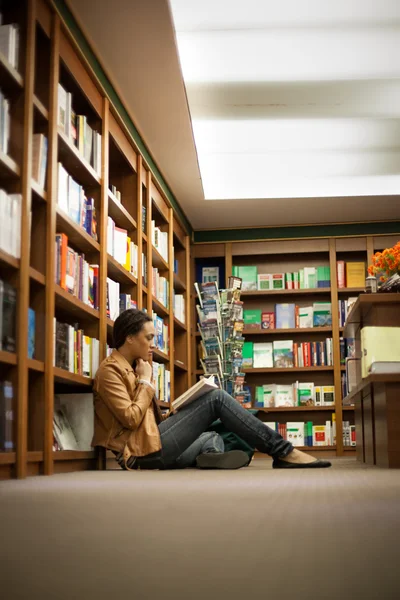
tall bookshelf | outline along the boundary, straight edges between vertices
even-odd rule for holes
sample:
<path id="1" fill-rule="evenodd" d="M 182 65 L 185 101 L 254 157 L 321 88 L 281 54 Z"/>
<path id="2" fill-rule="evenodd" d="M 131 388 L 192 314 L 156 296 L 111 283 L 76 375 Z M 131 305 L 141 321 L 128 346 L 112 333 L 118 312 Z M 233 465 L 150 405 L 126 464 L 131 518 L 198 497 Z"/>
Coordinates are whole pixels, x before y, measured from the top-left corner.
<path id="1" fill-rule="evenodd" d="M 122 118 L 107 96 L 62 22 L 52 2 L 44 0 L 22 0 L 8 3 L 3 11 L 3 23 L 18 23 L 20 30 L 19 70 L 15 70 L 0 53 L 0 87 L 10 100 L 12 141 L 8 154 L 0 153 L 0 188 L 12 193 L 22 193 L 20 259 L 0 251 L 0 278 L 17 288 L 17 348 L 15 353 L 0 351 L 0 379 L 13 382 L 14 452 L 0 452 L 0 478 L 57 473 L 97 468 L 96 452 L 53 451 L 53 414 L 55 393 L 91 392 L 92 378 L 54 366 L 54 318 L 71 325 L 77 323 L 86 335 L 99 340 L 99 360 L 103 359 L 111 342 L 113 321 L 107 318 L 107 277 L 119 283 L 121 292 L 131 295 L 138 307 L 146 309 L 150 315 L 155 311 L 169 325 L 169 352 L 155 351 L 154 360 L 165 363 L 171 374 L 171 395 L 184 390 L 190 382 L 191 365 L 189 293 L 190 285 L 190 235 L 169 202 L 146 159 L 139 150 Z M 98 307 L 93 307 L 68 292 L 55 282 L 55 233 L 67 234 L 70 247 L 85 255 L 86 261 L 99 266 Z M 72 94 L 74 111 L 86 116 L 88 124 L 102 136 L 101 165 L 96 171 L 58 125 L 58 83 Z M 97 214 L 97 241 L 58 206 L 58 166 L 59 162 L 94 201 Z M 138 246 L 138 268 L 137 277 L 121 265 L 109 252 L 107 246 L 107 222 L 110 216 L 118 227 L 128 230 L 129 238 Z M 32 135 L 43 133 L 48 141 L 46 182 L 43 190 L 32 177 Z M 169 282 L 168 305 L 162 305 L 153 293 L 150 267 L 157 267 Z M 168 261 L 152 246 L 151 220 L 168 234 Z M 28 359 L 28 307 L 36 312 L 34 359 Z M 185 324 L 174 317 L 173 290 L 184 296 L 186 319 Z M 146 258 L 148 270 L 147 286 L 143 281 L 142 252 Z M 109 189 L 112 184 L 121 192 L 121 203 Z M 144 229 L 142 219 L 144 209 L 147 217 Z M 175 274 L 173 256 L 177 259 L 178 268 Z"/>
<path id="2" fill-rule="evenodd" d="M 323 425 L 333 411 L 336 416 L 336 446 L 307 447 L 303 450 L 332 456 L 355 455 L 355 448 L 343 445 L 342 431 L 344 419 L 354 426 L 354 406 L 342 406 L 341 377 L 345 369 L 340 363 L 340 340 L 344 328 L 339 326 L 339 301 L 364 293 L 364 288 L 338 288 L 336 272 L 337 261 L 354 262 L 364 262 L 366 267 L 370 264 L 373 253 L 395 244 L 400 239 L 397 235 L 367 236 L 363 236 L 233 242 L 217 243 L 197 243 L 192 246 L 192 290 L 194 281 L 199 279 L 202 266 L 220 266 L 220 273 L 225 274 L 226 281 L 220 281 L 220 287 L 226 284 L 227 279 L 232 272 L 232 266 L 258 266 L 258 273 L 291 272 L 307 266 L 330 266 L 331 284 L 329 288 L 304 289 L 293 290 L 289 289 L 266 291 L 242 291 L 241 296 L 245 309 L 259 309 L 272 312 L 276 303 L 295 303 L 300 306 L 306 306 L 322 299 L 332 303 L 332 327 L 301 329 L 275 329 L 269 330 L 245 329 L 243 333 L 247 341 L 268 342 L 275 340 L 292 339 L 297 342 L 321 341 L 327 337 L 333 337 L 333 366 L 318 367 L 276 368 L 245 368 L 246 383 L 251 387 L 254 401 L 255 386 L 270 383 L 289 384 L 296 380 L 305 382 L 313 381 L 315 385 L 335 385 L 335 406 L 287 407 L 259 408 L 258 417 L 264 421 L 286 422 L 291 421 L 312 421 L 317 425 Z M 199 335 L 193 327 L 192 340 L 193 364 L 192 383 L 202 374 L 198 358 Z M 195 295 L 192 293 L 192 321 L 196 324 Z"/>

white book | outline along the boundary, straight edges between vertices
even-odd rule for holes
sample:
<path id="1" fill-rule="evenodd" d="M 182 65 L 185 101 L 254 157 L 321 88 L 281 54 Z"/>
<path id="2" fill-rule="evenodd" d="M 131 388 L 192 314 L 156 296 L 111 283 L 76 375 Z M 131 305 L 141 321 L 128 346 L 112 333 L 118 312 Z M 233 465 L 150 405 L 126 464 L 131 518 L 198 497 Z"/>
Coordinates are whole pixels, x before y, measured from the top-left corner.
<path id="1" fill-rule="evenodd" d="M 21 248 L 21 212 L 22 194 L 11 194 L 8 196 L 10 203 L 10 212 L 11 222 L 10 226 L 11 236 L 9 242 L 10 252 L 15 258 L 20 258 Z"/>
<path id="2" fill-rule="evenodd" d="M 287 422 L 286 427 L 287 436 L 287 440 L 292 443 L 293 446 L 304 446 L 304 422 Z"/>
<path id="3" fill-rule="evenodd" d="M 0 52 L 5 56 L 7 60 L 11 65 L 15 67 L 15 25 L 12 24 L 0 25 Z"/>
<path id="4" fill-rule="evenodd" d="M 126 261 L 127 243 L 127 230 L 114 226 L 114 257 L 116 261 L 123 265 L 124 265 Z"/>
<path id="5" fill-rule="evenodd" d="M 271 368 L 274 366 L 273 359 L 273 343 L 254 343 L 253 348 L 253 368 Z"/>
<path id="6" fill-rule="evenodd" d="M 74 330 L 73 326 L 69 326 L 68 329 L 68 349 L 69 353 L 68 360 L 69 372 L 70 372 L 74 373 L 75 369 L 75 365 L 74 342 L 75 335 L 74 334 Z"/>
<path id="7" fill-rule="evenodd" d="M 293 392 L 293 386 L 290 384 L 286 385 L 276 385 L 275 390 L 275 407 L 286 406 L 295 406 Z"/>
<path id="8" fill-rule="evenodd" d="M 66 91 L 61 84 L 58 84 L 58 125 L 63 132 L 67 135 L 67 124 L 68 102 L 68 95 Z"/>
<path id="9" fill-rule="evenodd" d="M 218 389 L 218 387 L 215 382 L 214 376 L 209 376 L 211 377 L 201 379 L 195 384 L 180 396 L 172 402 L 172 410 L 178 410 L 184 405 L 186 405 L 198 398 L 213 390 Z"/>
<path id="10" fill-rule="evenodd" d="M 82 341 L 82 371 L 84 376 L 91 377 L 91 337 L 84 335 Z"/>
<path id="11" fill-rule="evenodd" d="M 306 306 L 304 307 L 299 307 L 299 328 L 312 328 L 313 326 L 313 307 L 311 306 Z"/>
<path id="12" fill-rule="evenodd" d="M 114 256 L 114 235 L 115 223 L 111 217 L 107 217 L 107 253 L 112 256 Z"/>
<path id="13" fill-rule="evenodd" d="M 61 163 L 58 163 L 58 188 L 57 203 L 60 208 L 67 214 L 69 214 L 69 198 L 68 200 L 69 192 L 69 175 Z"/>

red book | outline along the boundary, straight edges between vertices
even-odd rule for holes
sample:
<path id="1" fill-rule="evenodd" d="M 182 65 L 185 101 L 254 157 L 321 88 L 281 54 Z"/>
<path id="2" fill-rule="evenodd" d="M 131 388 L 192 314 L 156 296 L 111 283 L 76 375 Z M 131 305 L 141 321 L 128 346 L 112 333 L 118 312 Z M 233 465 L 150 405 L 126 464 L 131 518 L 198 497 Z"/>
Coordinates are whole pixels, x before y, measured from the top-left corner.
<path id="1" fill-rule="evenodd" d="M 337 261 L 337 280 L 338 288 L 344 288 L 346 287 L 345 266 L 345 262 L 343 261 Z"/>
<path id="2" fill-rule="evenodd" d="M 275 314 L 272 312 L 262 312 L 261 319 L 261 328 L 264 329 L 275 329 Z"/>

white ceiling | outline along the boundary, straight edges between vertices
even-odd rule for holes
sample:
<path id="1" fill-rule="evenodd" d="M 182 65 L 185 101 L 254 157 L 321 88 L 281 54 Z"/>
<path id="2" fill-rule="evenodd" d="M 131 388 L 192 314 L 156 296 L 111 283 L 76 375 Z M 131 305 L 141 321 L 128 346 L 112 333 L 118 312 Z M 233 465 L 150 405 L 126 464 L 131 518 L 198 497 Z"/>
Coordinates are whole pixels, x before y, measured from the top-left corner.
<path id="1" fill-rule="evenodd" d="M 195 229 L 400 219 L 400 192 L 400 0 L 279 0 L 201 0 L 171 0 L 173 24 L 167 0 L 98 0 L 93 8 L 93 0 L 68 0 L 72 10 L 131 115 L 144 140 L 177 199 Z M 180 53 L 179 59 L 173 25 Z"/>

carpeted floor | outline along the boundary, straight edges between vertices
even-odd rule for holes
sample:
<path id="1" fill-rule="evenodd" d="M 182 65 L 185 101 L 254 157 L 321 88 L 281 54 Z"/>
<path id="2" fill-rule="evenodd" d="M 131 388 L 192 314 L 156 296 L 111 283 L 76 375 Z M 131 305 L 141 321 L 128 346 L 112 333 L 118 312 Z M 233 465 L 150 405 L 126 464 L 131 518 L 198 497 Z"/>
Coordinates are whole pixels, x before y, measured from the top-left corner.
<path id="1" fill-rule="evenodd" d="M 298 600 L 317 598 L 321 600 L 339 599 L 394 600 L 400 598 L 400 544 L 400 471 L 380 469 L 359 464 L 353 458 L 333 459 L 332 469 L 294 471 L 272 470 L 270 459 L 257 459 L 247 468 L 236 471 L 207 471 L 125 472 L 121 471 L 87 472 L 0 483 L 1 554 L 0 569 L 0 596 L 5 600 L 48 600 L 114 599 L 147 600 L 171 598 L 178 600 L 248 600 L 266 598 Z"/>

